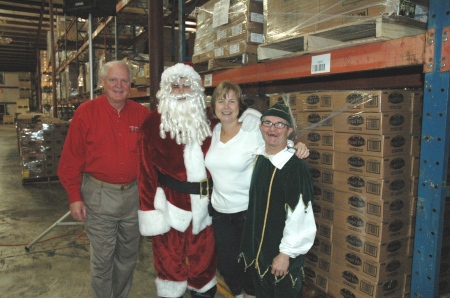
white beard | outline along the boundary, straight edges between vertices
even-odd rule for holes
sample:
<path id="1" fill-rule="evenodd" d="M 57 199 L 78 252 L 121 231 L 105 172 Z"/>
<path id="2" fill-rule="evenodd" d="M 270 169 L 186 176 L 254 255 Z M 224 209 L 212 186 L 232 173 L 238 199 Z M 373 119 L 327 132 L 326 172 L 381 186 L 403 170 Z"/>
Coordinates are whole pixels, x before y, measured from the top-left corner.
<path id="1" fill-rule="evenodd" d="M 169 132 L 171 138 L 176 140 L 177 144 L 184 144 L 186 145 L 195 142 L 201 145 L 206 137 L 211 136 L 211 132 L 209 122 L 206 117 L 205 109 L 206 107 L 202 94 L 193 92 L 180 95 L 172 94 L 167 94 L 160 98 L 158 109 L 161 115 L 160 134 L 161 138 L 165 138 L 165 132 Z M 180 100 L 179 98 L 185 98 L 184 100 Z"/>

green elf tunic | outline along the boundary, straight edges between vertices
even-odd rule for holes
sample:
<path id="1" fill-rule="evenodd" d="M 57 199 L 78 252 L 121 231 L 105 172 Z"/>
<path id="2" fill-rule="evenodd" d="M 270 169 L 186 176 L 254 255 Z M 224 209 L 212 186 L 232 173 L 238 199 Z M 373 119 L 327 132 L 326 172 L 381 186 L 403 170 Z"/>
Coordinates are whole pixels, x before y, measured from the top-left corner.
<path id="1" fill-rule="evenodd" d="M 251 267 L 255 268 L 261 280 L 267 275 L 271 275 L 275 285 L 282 279 L 288 278 L 293 288 L 300 290 L 303 277 L 303 270 L 304 256 L 309 250 L 313 244 L 316 232 L 316 226 L 312 210 L 313 190 L 312 180 L 309 169 L 305 161 L 296 157 L 292 149 L 288 148 L 272 156 L 265 156 L 265 150 L 264 146 L 258 149 L 251 182 L 249 203 L 242 241 L 240 259 L 244 261 L 246 269 Z M 281 252 L 290 256 L 289 273 L 282 277 L 275 277 L 271 272 L 272 260 Z"/>

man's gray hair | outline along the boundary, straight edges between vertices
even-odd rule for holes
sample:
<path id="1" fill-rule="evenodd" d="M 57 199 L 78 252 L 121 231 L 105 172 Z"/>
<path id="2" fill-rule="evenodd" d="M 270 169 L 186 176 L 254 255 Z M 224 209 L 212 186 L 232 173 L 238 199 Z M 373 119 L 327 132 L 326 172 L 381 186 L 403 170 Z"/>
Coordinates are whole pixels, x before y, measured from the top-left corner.
<path id="1" fill-rule="evenodd" d="M 105 78 L 109 71 L 112 66 L 117 65 L 122 65 L 126 67 L 128 71 L 129 75 L 129 79 L 131 83 L 132 82 L 133 76 L 133 72 L 130 66 L 125 62 L 121 60 L 113 60 L 115 61 L 110 61 L 103 65 L 102 69 L 101 67 L 100 76 L 101 78 Z"/>

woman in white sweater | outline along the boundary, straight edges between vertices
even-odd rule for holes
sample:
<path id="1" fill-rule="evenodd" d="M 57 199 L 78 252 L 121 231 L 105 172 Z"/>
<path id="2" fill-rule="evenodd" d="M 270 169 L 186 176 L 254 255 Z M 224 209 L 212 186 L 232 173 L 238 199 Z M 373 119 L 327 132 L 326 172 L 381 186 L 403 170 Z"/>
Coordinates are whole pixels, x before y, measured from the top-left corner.
<path id="1" fill-rule="evenodd" d="M 242 131 L 241 124 L 238 120 L 247 107 L 242 100 L 242 91 L 238 85 L 228 81 L 224 81 L 217 86 L 213 93 L 211 104 L 211 109 L 220 122 L 214 128 L 210 147 L 205 159 L 205 163 L 212 176 L 214 185 L 211 199 L 213 210 L 213 226 L 218 256 L 218 268 L 226 283 L 235 297 L 250 297 L 254 297 L 254 291 L 251 280 L 244 273 L 244 265 L 237 262 L 243 229 L 249 200 L 249 190 L 253 166 L 255 149 L 263 145 L 264 141 L 259 130 L 251 131 Z M 296 148 L 298 157 L 305 158 L 310 154 L 303 143 L 297 143 Z"/>

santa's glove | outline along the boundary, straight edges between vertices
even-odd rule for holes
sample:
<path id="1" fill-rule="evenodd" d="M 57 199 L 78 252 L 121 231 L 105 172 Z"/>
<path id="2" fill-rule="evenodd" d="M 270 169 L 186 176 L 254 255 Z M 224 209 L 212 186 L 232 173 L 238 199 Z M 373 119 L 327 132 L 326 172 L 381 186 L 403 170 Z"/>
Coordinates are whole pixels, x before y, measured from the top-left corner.
<path id="1" fill-rule="evenodd" d="M 247 108 L 242 115 L 237 121 L 242 122 L 242 130 L 249 132 L 252 131 L 258 131 L 259 129 L 259 125 L 261 122 L 261 118 L 262 114 L 258 111 L 254 109 L 250 108 Z"/>

